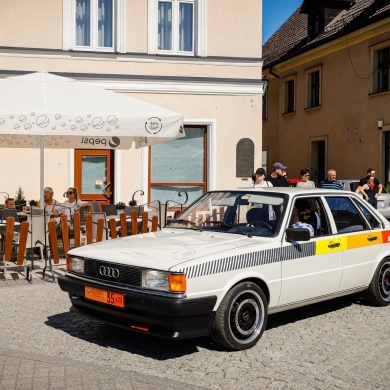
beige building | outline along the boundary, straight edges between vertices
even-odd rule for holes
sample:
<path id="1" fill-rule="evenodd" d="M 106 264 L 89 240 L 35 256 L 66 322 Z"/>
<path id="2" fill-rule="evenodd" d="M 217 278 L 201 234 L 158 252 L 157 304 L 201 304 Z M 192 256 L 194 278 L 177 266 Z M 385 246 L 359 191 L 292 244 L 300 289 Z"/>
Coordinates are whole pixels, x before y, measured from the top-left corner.
<path id="1" fill-rule="evenodd" d="M 177 191 L 186 190 L 190 201 L 205 191 L 217 188 L 242 186 L 261 162 L 261 114 L 264 85 L 262 77 L 261 37 L 262 2 L 257 0 L 245 0 L 245 6 L 240 2 L 217 0 L 50 0 L 21 0 L 16 2 L 0 0 L 0 78 L 39 71 L 44 71 L 94 84 L 184 114 L 186 138 L 147 148 L 121 151 L 45 150 L 45 184 L 53 188 L 57 199 L 63 201 L 63 193 L 68 186 L 77 185 L 83 199 L 94 199 L 104 202 L 128 202 L 135 191 L 142 190 L 145 194 L 137 193 L 136 198 L 141 203 L 156 199 L 163 201 L 167 199 L 179 200 Z M 39 151 L 34 149 L 1 149 L 3 168 L 0 177 L 0 190 L 13 195 L 21 185 L 27 199 L 36 199 L 39 195 Z M 110 183 L 106 191 L 112 193 L 111 199 L 104 196 L 101 189 Z"/>
<path id="2" fill-rule="evenodd" d="M 382 182 L 390 184 L 390 1 L 376 0 L 304 0 L 302 5 L 266 43 L 263 47 L 264 73 L 269 79 L 263 114 L 263 154 L 267 157 L 268 168 L 277 160 L 288 166 L 288 177 L 298 179 L 301 168 L 310 168 L 314 182 L 322 181 L 328 168 L 335 168 L 339 179 L 355 179 L 365 176 L 367 168 L 375 168 Z"/>

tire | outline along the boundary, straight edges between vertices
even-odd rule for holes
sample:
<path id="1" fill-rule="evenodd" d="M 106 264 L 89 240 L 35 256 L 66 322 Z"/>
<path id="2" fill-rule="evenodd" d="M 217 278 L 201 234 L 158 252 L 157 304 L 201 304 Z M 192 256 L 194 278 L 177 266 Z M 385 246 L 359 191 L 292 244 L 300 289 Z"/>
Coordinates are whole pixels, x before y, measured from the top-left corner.
<path id="1" fill-rule="evenodd" d="M 371 282 L 366 292 L 365 297 L 370 303 L 376 306 L 386 306 L 390 304 L 390 259 L 385 257 L 379 264 L 375 272 Z"/>
<path id="2" fill-rule="evenodd" d="M 223 299 L 216 313 L 211 336 L 216 343 L 228 349 L 235 350 L 244 350 L 253 347 L 261 337 L 266 326 L 268 314 L 267 301 L 263 292 L 257 285 L 251 282 L 244 282 L 233 287 L 226 295 Z"/>

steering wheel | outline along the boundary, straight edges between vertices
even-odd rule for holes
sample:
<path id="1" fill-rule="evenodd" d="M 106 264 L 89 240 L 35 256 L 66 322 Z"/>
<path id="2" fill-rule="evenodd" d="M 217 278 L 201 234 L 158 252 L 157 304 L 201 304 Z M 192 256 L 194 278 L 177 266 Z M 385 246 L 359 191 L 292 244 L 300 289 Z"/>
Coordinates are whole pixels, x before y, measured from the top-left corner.
<path id="1" fill-rule="evenodd" d="M 256 220 L 251 222 L 247 225 L 254 227 L 257 227 L 258 225 L 263 226 L 267 228 L 272 231 L 272 229 L 273 229 L 271 225 L 263 221 L 259 220 Z"/>

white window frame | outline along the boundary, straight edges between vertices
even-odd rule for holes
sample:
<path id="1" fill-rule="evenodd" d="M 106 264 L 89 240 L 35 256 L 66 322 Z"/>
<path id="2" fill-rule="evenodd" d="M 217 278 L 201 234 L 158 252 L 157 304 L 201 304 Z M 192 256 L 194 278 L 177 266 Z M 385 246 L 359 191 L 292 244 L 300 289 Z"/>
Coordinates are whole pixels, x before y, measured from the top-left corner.
<path id="1" fill-rule="evenodd" d="M 125 31 L 126 0 L 113 0 L 113 47 L 98 47 L 97 44 L 98 40 L 97 33 L 97 29 L 93 29 L 91 36 L 91 46 L 77 46 L 76 43 L 75 25 L 76 5 L 76 0 L 63 0 L 63 49 L 66 50 L 103 52 L 126 52 Z M 91 12 L 93 16 L 93 20 L 97 21 L 97 0 L 92 0 L 91 7 Z"/>
<path id="2" fill-rule="evenodd" d="M 173 24 L 173 30 L 172 28 L 173 40 L 173 46 L 171 51 L 158 49 L 158 0 L 148 0 L 148 54 L 157 54 L 181 56 L 196 56 L 206 57 L 206 0 L 166 0 L 171 1 L 176 4 L 173 8 L 174 12 L 173 20 L 178 22 L 178 17 L 174 17 L 177 15 L 179 2 L 194 3 L 193 48 L 192 52 L 178 50 L 178 41 L 179 43 L 178 31 Z"/>

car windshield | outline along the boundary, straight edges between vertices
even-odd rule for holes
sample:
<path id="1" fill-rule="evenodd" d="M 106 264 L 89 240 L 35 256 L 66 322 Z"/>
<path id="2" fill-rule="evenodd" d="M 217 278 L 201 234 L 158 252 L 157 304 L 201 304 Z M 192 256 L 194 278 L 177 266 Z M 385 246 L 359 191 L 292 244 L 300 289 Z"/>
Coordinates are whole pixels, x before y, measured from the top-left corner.
<path id="1" fill-rule="evenodd" d="M 288 195 L 255 190 L 248 191 L 216 191 L 207 193 L 197 200 L 178 216 L 170 222 L 169 227 L 191 229 L 201 231 L 214 231 L 238 234 L 243 234 L 249 237 L 254 236 L 271 237 L 276 235 L 279 231 L 284 212 Z"/>

